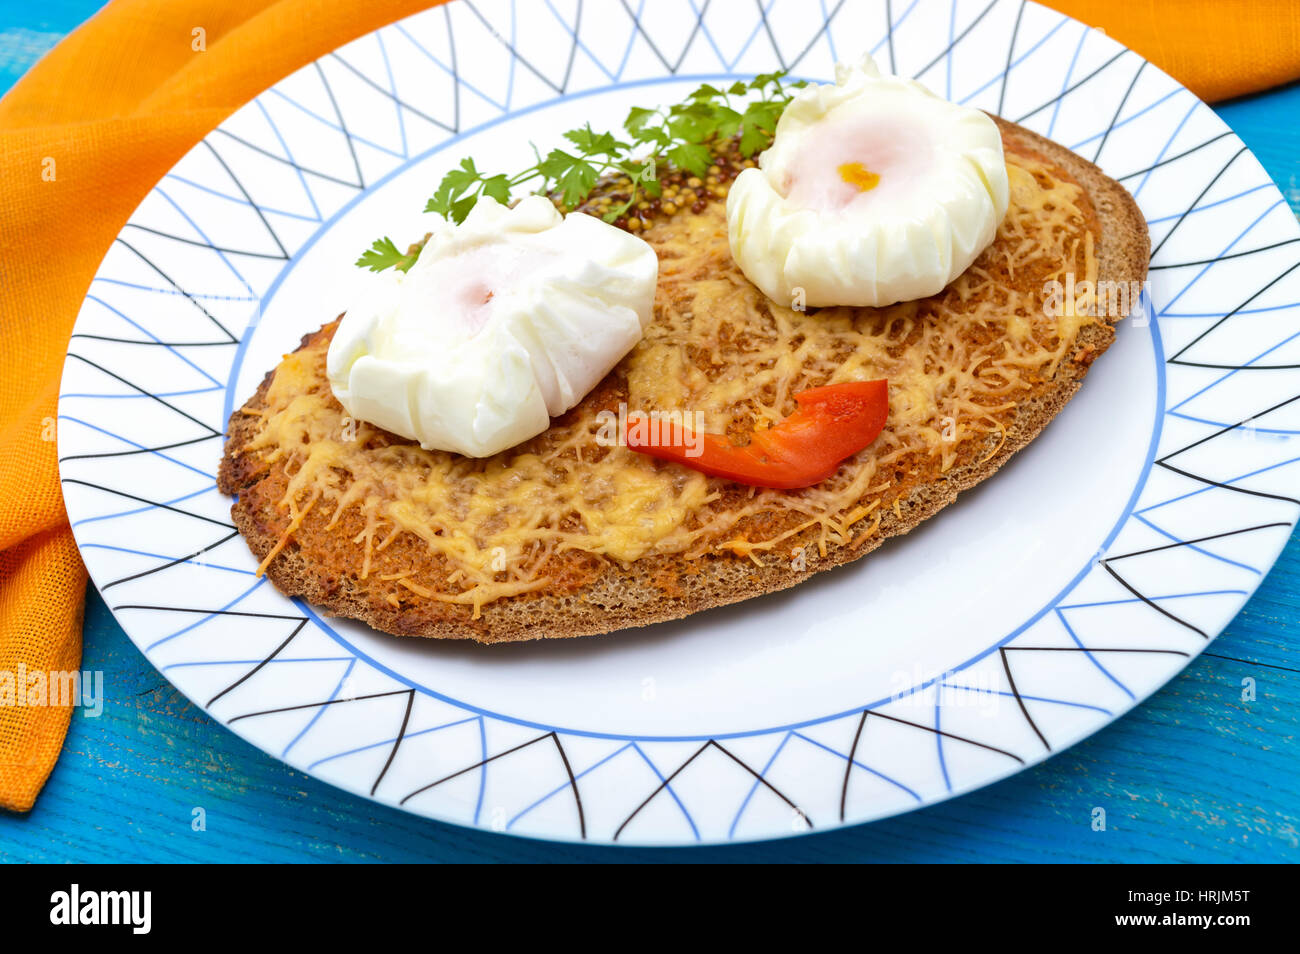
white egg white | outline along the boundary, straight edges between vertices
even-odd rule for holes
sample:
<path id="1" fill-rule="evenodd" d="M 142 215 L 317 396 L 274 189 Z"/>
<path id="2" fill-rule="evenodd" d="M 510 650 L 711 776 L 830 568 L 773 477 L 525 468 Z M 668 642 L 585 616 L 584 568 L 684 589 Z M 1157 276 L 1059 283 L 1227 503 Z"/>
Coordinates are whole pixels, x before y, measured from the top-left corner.
<path id="1" fill-rule="evenodd" d="M 330 345 L 327 369 L 332 390 L 349 415 L 419 442 L 421 446 L 476 457 L 493 455 L 543 432 L 553 418 L 576 405 L 640 339 L 650 319 L 658 270 L 657 254 L 645 241 L 583 213 L 562 216 L 546 198 L 531 195 L 510 209 L 489 198 L 480 199 L 463 224 L 436 231 L 406 275 L 393 274 L 367 305 L 347 311 Z"/>
<path id="2" fill-rule="evenodd" d="M 775 302 L 813 306 L 881 306 L 935 294 L 966 269 L 993 239 L 1008 206 L 1009 188 L 1000 134 L 992 119 L 981 111 L 944 101 L 916 82 L 880 74 L 869 56 L 855 67 L 837 66 L 837 83 L 807 87 L 798 93 L 779 119 L 772 146 L 761 155 L 758 167 L 743 171 L 732 184 L 726 204 L 731 253 L 746 276 Z"/>

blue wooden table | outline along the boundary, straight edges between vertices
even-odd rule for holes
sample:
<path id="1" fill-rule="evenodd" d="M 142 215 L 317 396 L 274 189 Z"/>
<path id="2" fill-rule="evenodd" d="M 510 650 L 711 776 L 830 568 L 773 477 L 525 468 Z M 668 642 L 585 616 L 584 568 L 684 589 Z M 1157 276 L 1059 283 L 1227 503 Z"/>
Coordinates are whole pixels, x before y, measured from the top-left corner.
<path id="1" fill-rule="evenodd" d="M 999 861 L 1186 862 L 1300 860 L 1300 716 L 1300 537 L 1297 533 L 1250 603 L 1205 654 L 1143 706 L 1091 738 L 1032 770 L 954 801 L 874 824 L 777 842 L 721 848 L 642 850 L 556 845 L 467 830 L 423 820 L 353 797 L 301 774 L 244 743 L 187 702 L 136 651 L 92 587 L 88 594 L 83 669 L 104 671 L 108 698 L 98 719 L 75 714 L 63 755 L 34 810 L 24 817 L 0 812 L 0 859 L 12 861 L 648 861 Z M 1300 202 L 1300 85 L 1222 105 L 1218 111 L 1256 154 L 1298 211 Z M 100 5 L 92 0 L 48 0 L 40 6 L 0 1 L 0 94 L 48 48 Z M 1092 809 L 1106 808 L 1107 831 L 1091 831 Z M 1242 679 L 1256 680 L 1257 701 L 1242 702 Z M 195 807 L 206 813 L 206 831 L 190 828 Z"/>

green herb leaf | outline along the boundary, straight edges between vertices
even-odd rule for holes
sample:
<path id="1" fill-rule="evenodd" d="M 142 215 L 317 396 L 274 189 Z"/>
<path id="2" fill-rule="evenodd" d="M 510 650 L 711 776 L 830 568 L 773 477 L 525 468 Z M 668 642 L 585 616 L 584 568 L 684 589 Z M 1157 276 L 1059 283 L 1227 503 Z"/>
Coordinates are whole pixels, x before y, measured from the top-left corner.
<path id="1" fill-rule="evenodd" d="M 433 196 L 426 202 L 425 211 L 439 214 L 445 217 L 454 217 L 455 210 L 462 205 L 466 195 L 472 191 L 476 199 L 481 177 L 472 159 L 466 158 L 461 160 L 459 168 L 451 170 L 445 174 Z M 455 221 L 463 221 L 463 215 Z"/>
<path id="2" fill-rule="evenodd" d="M 774 135 L 776 125 L 784 108 L 784 103 L 777 103 L 762 101 L 756 101 L 748 105 L 741 118 L 743 129 L 740 142 L 740 148 L 743 155 L 748 158 L 756 152 L 768 148 Z"/>
<path id="3" fill-rule="evenodd" d="M 675 166 L 686 170 L 696 176 L 704 176 L 710 163 L 712 154 L 708 146 L 694 143 L 683 143 L 668 150 L 667 157 Z"/>
<path id="4" fill-rule="evenodd" d="M 710 84 L 705 83 L 698 88 L 688 97 L 693 101 L 709 101 L 723 98 L 725 94 L 720 90 Z"/>
<path id="5" fill-rule="evenodd" d="M 389 237 L 384 237 L 375 241 L 369 249 L 354 263 L 358 266 L 377 272 L 382 271 L 390 267 L 394 267 L 404 272 L 408 270 L 418 257 L 419 251 L 409 255 L 401 252 Z"/>
<path id="6" fill-rule="evenodd" d="M 659 148 L 665 147 L 672 141 L 672 137 L 664 127 L 647 127 L 638 134 L 637 145 L 647 145 Z"/>
<path id="7" fill-rule="evenodd" d="M 509 204 L 511 191 L 508 177 L 502 173 L 483 179 L 481 194 L 492 198 L 504 205 Z"/>
<path id="8" fill-rule="evenodd" d="M 624 123 L 624 128 L 629 134 L 636 136 L 659 115 L 658 111 L 641 107 L 632 107 Z"/>
<path id="9" fill-rule="evenodd" d="M 741 134 L 739 145 L 741 154 L 746 158 L 752 157 L 756 153 L 762 151 L 770 141 L 769 136 L 759 127 L 751 125 L 746 125 Z"/>
<path id="10" fill-rule="evenodd" d="M 748 83 L 749 90 L 762 91 L 770 86 L 774 86 L 779 90 L 781 79 L 785 76 L 785 71 L 775 71 L 770 73 L 758 74 Z"/>
<path id="11" fill-rule="evenodd" d="M 475 205 L 477 200 L 477 196 L 470 195 L 456 201 L 451 204 L 450 211 L 450 216 L 453 222 L 457 224 L 462 224 L 468 216 L 469 213 Z"/>
<path id="12" fill-rule="evenodd" d="M 555 198 L 563 211 L 570 211 L 585 201 L 601 177 L 621 172 L 632 184 L 626 201 L 604 213 L 605 220 L 615 222 L 644 197 L 661 196 L 660 172 L 666 167 L 682 170 L 694 176 L 704 177 L 712 161 L 714 142 L 739 135 L 739 149 L 748 158 L 771 146 L 777 122 L 796 90 L 806 82 L 784 82 L 784 71 L 761 74 L 748 81 L 735 80 L 724 89 L 709 83 L 700 84 L 683 102 L 666 108 L 631 107 L 622 125 L 627 141 L 611 132 L 593 130 L 589 123 L 562 134 L 570 149 L 554 148 L 543 157 L 534 146 L 535 163 L 518 173 L 485 175 L 468 156 L 444 175 L 424 210 L 461 224 L 482 196 L 509 205 L 516 187 Z M 406 255 L 387 237 L 377 240 L 356 263 L 379 272 L 391 267 L 407 270 L 419 256 L 419 248 Z"/>
<path id="13" fill-rule="evenodd" d="M 553 183 L 553 190 L 561 193 L 561 200 L 566 207 L 571 208 L 578 204 L 589 194 L 599 177 L 597 169 L 583 158 L 571 154 L 559 149 L 553 149 L 537 167 L 542 176 Z"/>
<path id="14" fill-rule="evenodd" d="M 614 138 L 612 134 L 607 132 L 598 134 L 592 131 L 589 123 L 582 128 L 571 130 L 563 134 L 565 138 L 575 144 L 587 156 L 597 155 L 616 156 L 627 150 L 628 145 Z"/>
<path id="15" fill-rule="evenodd" d="M 715 133 L 718 138 L 728 139 L 737 132 L 743 121 L 742 114 L 729 107 L 722 106 L 716 108 L 714 115 Z"/>
<path id="16" fill-rule="evenodd" d="M 667 128 L 672 138 L 681 142 L 694 144 L 702 142 L 713 129 L 707 117 L 698 116 L 682 113 L 669 120 Z"/>
<path id="17" fill-rule="evenodd" d="M 461 160 L 460 168 L 449 171 L 444 178 L 443 183 L 459 193 L 471 187 L 480 177 L 472 158 L 466 157 Z"/>

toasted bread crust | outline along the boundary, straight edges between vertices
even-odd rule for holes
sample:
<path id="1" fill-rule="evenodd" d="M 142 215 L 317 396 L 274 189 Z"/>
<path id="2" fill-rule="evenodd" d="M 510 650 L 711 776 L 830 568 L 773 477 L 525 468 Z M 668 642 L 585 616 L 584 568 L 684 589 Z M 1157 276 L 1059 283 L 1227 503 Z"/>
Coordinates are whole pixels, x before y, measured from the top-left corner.
<path id="1" fill-rule="evenodd" d="M 485 604 L 477 619 L 469 606 L 419 599 L 394 607 L 355 575 L 337 572 L 313 559 L 305 548 L 289 545 L 266 565 L 267 576 L 284 594 L 301 597 L 332 615 L 356 618 L 390 634 L 497 642 L 593 635 L 670 620 L 791 587 L 820 572 L 860 558 L 893 537 L 904 534 L 997 471 L 1014 453 L 1030 442 L 1076 393 L 1091 363 L 1114 339 L 1114 324 L 1103 319 L 1080 330 L 1074 359 L 1062 362 L 1046 387 L 1018 405 L 999 450 L 985 460 L 956 464 L 942 480 L 914 487 L 895 510 L 884 511 L 877 532 L 858 547 L 832 544 L 820 555 L 814 527 L 789 542 L 805 552 L 804 569 L 796 570 L 787 559 L 760 564 L 728 553 L 700 557 L 687 568 L 679 556 L 661 555 L 639 558 L 628 569 L 611 562 L 581 589 L 562 592 L 539 590 Z M 1130 194 L 1096 167 L 1058 144 L 999 119 L 1001 131 L 1066 171 L 1087 191 L 1103 229 L 1097 247 L 1098 281 L 1141 282 L 1146 276 L 1150 242 L 1144 219 Z M 225 493 L 240 495 L 230 510 L 235 524 L 260 560 L 271 552 L 280 537 L 285 515 L 276 507 L 287 479 L 255 454 L 243 453 L 257 433 L 259 417 L 240 410 L 232 416 L 217 486 Z M 274 372 L 270 372 L 243 410 L 261 409 Z M 304 336 L 304 348 L 324 332 Z"/>

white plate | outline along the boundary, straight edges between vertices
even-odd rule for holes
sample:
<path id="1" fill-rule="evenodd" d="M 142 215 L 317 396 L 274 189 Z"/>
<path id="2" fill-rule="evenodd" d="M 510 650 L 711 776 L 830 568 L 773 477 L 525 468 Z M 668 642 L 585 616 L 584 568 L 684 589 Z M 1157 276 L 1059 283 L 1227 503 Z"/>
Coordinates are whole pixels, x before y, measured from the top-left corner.
<path id="1" fill-rule="evenodd" d="M 1297 513 L 1294 436 L 1300 425 L 1300 228 L 1262 167 L 1211 111 L 1176 82 L 1102 34 L 1051 11 L 1015 0 L 877 2 L 455 2 L 366 35 L 291 75 L 228 118 L 156 185 L 106 255 L 79 316 L 61 386 L 59 440 L 66 503 L 89 571 L 125 630 L 157 669 L 220 722 L 289 764 L 350 791 L 446 821 L 544 838 L 670 844 L 766 838 L 873 819 L 932 803 L 1014 773 L 1105 726 L 1174 676 L 1237 612 L 1281 550 Z M 350 262 L 381 233 L 406 242 L 427 230 L 422 205 L 448 166 L 471 153 L 482 167 L 509 168 L 574 124 L 617 127 L 630 105 L 674 102 L 700 82 L 782 68 L 818 81 L 863 50 L 950 98 L 1001 113 L 1094 159 L 1135 193 L 1153 233 L 1152 295 L 1056 422 L 993 479 L 905 538 L 790 592 L 609 638 L 490 647 L 395 639 L 284 598 L 262 579 L 214 484 L 225 420 L 301 335 L 331 319 L 368 278 Z"/>

